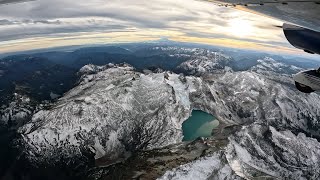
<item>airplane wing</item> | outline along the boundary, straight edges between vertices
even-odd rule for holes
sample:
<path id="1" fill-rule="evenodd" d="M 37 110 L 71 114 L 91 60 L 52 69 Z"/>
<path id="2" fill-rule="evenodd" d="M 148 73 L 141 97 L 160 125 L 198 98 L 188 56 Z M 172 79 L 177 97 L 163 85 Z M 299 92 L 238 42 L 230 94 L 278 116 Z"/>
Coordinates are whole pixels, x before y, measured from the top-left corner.
<path id="1" fill-rule="evenodd" d="M 283 21 L 289 23 L 293 24 L 313 30 L 320 32 L 320 0 L 204 0 L 206 1 L 214 3 L 220 6 L 233 7 L 237 9 L 243 10 L 251 12 L 258 14 L 275 18 Z"/>
<path id="2" fill-rule="evenodd" d="M 32 0 L 0 0 L 0 7 L 2 5 L 16 3 L 25 2 L 30 1 Z"/>
<path id="3" fill-rule="evenodd" d="M 320 0 L 249 0 L 202 0 L 204 1 L 208 1 L 220 6 L 231 7 L 251 12 L 262 15 L 272 17 L 284 21 L 282 28 L 285 36 L 291 45 L 308 53 L 315 54 L 320 54 Z M 317 75 L 313 76 L 318 78 L 320 69 L 318 70 L 310 70 L 306 71 L 296 74 L 293 78 L 295 82 L 297 89 L 305 93 L 310 93 L 315 91 L 319 91 L 319 86 L 312 81 L 308 81 L 311 72 Z"/>
<path id="4" fill-rule="evenodd" d="M 301 49 L 308 53 L 315 54 L 320 54 L 320 0 L 204 0 L 215 4 L 221 6 L 230 7 L 251 12 L 253 13 L 271 17 L 284 21 L 283 30 L 286 37 L 289 42 L 296 48 Z"/>

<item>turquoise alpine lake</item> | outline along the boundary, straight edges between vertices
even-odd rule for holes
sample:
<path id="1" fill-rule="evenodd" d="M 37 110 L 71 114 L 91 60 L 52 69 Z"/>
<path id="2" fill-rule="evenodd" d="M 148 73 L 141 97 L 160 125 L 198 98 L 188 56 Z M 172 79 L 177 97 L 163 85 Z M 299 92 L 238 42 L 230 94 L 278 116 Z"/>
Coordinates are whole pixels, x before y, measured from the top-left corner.
<path id="1" fill-rule="evenodd" d="M 218 126 L 219 126 L 219 121 L 215 119 L 215 117 L 210 114 L 207 113 L 199 110 L 193 110 L 191 115 L 187 120 L 183 122 L 182 126 L 183 134 L 184 136 L 183 141 L 190 141 L 195 139 L 199 137 L 210 137 L 212 133 L 212 130 Z"/>

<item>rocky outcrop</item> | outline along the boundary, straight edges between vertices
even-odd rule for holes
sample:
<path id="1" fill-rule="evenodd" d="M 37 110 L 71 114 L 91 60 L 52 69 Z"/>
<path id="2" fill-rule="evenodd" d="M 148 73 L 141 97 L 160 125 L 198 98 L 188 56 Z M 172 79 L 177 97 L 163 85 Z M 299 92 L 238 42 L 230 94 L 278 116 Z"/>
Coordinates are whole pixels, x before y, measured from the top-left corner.
<path id="1" fill-rule="evenodd" d="M 26 147 L 28 156 L 31 159 L 50 161 L 55 161 L 53 154 L 65 155 L 70 157 L 83 155 L 81 149 L 90 149 L 95 155 L 95 159 L 103 158 L 111 163 L 120 158 L 125 158 L 132 152 L 142 149 L 150 149 L 161 147 L 182 141 L 182 132 L 181 128 L 182 122 L 188 118 L 191 112 L 192 108 L 189 98 L 189 95 L 194 83 L 201 80 L 199 78 L 185 77 L 168 72 L 162 73 L 145 75 L 134 71 L 133 67 L 126 65 L 120 67 L 108 65 L 108 67 L 95 68 L 100 70 L 95 74 L 84 75 L 79 85 L 71 90 L 54 105 L 51 109 L 40 111 L 34 115 L 31 122 L 22 127 L 19 131 L 23 137 L 23 141 Z"/>
<path id="2" fill-rule="evenodd" d="M 247 179 L 258 178 L 265 178 L 274 179 L 278 178 L 291 179 L 319 179 L 320 149 L 319 142 L 315 139 L 307 137 L 302 133 L 295 135 L 290 130 L 280 131 L 271 126 L 267 127 L 256 123 L 252 125 L 243 127 L 241 131 L 230 137 L 230 142 L 228 145 L 225 153 L 230 166 L 235 171 L 237 175 Z"/>
<path id="3" fill-rule="evenodd" d="M 190 56 L 189 60 L 184 62 L 180 64 L 177 68 L 178 69 L 188 74 L 197 75 L 201 76 L 202 75 L 210 73 L 224 73 L 228 71 L 232 71 L 231 67 L 226 66 L 231 62 L 231 57 L 228 56 L 219 52 L 216 52 L 208 50 L 204 50 L 202 51 L 198 50 L 194 55 Z"/>
<path id="4" fill-rule="evenodd" d="M 33 114 L 37 109 L 41 109 L 43 105 L 41 104 L 37 104 L 37 102 L 25 95 L 17 94 L 19 93 L 14 93 L 11 102 L 7 105 L 3 105 L 0 109 L 0 125 L 5 125 L 9 127 L 13 127 L 15 128 L 19 127 L 23 125 L 31 119 Z"/>
<path id="5" fill-rule="evenodd" d="M 226 160 L 222 151 L 220 151 L 214 153 L 209 156 L 203 157 L 187 164 L 182 165 L 167 172 L 161 177 L 157 180 L 176 179 L 192 180 L 195 179 L 215 179 L 234 180 L 241 179 L 241 177 L 237 176 L 231 168 Z"/>
<path id="6" fill-rule="evenodd" d="M 222 177 L 228 179 L 243 177 L 247 179 L 260 178 L 298 178 L 315 179 L 318 175 L 314 168 L 318 168 L 318 143 L 316 139 L 320 139 L 319 124 L 320 114 L 318 110 L 319 94 L 303 94 L 296 90 L 288 72 L 297 72 L 299 68 L 284 65 L 268 58 L 246 71 L 234 72 L 223 65 L 224 71 L 211 71 L 200 77 L 179 75 L 168 71 L 156 73 L 149 71 L 145 73 L 138 72 L 131 66 L 124 64 L 120 66 L 111 64 L 101 67 L 90 65 L 83 67 L 80 72 L 81 78 L 79 85 L 72 89 L 56 102 L 50 109 L 40 111 L 33 116 L 32 121 L 18 130 L 22 135 L 22 144 L 25 150 L 25 155 L 31 162 L 60 162 L 59 156 L 69 160 L 75 157 L 83 157 L 86 152 L 93 153 L 96 160 L 106 166 L 127 159 L 132 153 L 141 151 L 156 152 L 152 150 L 181 142 L 182 138 L 181 126 L 183 121 L 187 119 L 193 109 L 199 109 L 214 115 L 224 127 L 244 127 L 236 133 L 231 135 L 234 131 L 221 130 L 222 137 L 230 136 L 230 141 L 225 150 L 218 153 L 207 154 L 195 162 L 183 161 L 185 164 L 166 173 L 163 179 L 186 178 L 203 171 L 203 179 L 214 179 Z M 286 72 L 275 70 L 280 67 Z M 198 61 L 194 61 L 193 66 L 197 66 Z"/>
<path id="7" fill-rule="evenodd" d="M 318 179 L 319 175 L 317 170 L 319 165 L 319 144 L 318 140 L 320 139 L 319 124 L 320 115 L 318 110 L 319 94 L 304 94 L 297 91 L 293 85 L 292 77 L 288 74 L 302 70 L 293 66 L 289 66 L 269 58 L 263 60 L 259 60 L 257 65 L 253 67 L 248 71 L 240 72 L 226 73 L 222 76 L 218 75 L 207 76 L 204 83 L 208 85 L 211 93 L 204 91 L 205 99 L 210 99 L 211 95 L 216 100 L 214 104 L 207 103 L 208 111 L 215 114 L 220 121 L 227 126 L 233 125 L 244 126 L 237 132 L 221 129 L 222 136 L 230 136 L 228 145 L 220 157 L 210 155 L 203 159 L 185 164 L 166 173 L 162 178 L 165 179 L 192 179 L 193 175 L 200 174 L 204 176 L 201 179 L 220 179 L 216 177 L 212 178 L 207 170 L 211 169 L 212 174 L 220 172 L 222 166 L 219 162 L 226 157 L 227 161 L 226 166 L 232 170 L 222 177 L 228 179 L 242 178 L 247 179 Z M 221 133 L 216 135 L 221 138 Z M 206 163 L 209 158 L 211 163 Z M 236 176 L 232 175 L 234 172 Z"/>

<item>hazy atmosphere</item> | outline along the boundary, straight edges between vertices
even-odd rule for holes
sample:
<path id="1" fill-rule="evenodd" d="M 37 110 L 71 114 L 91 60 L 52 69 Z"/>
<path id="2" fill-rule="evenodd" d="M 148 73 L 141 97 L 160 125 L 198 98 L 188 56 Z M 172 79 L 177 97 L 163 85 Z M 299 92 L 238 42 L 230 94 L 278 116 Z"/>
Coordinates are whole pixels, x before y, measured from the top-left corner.
<path id="1" fill-rule="evenodd" d="M 85 44 L 102 44 L 116 42 L 127 42 L 156 40 L 160 38 L 168 38 L 172 40 L 186 42 L 195 42 L 223 46 L 240 48 L 244 47 L 250 49 L 291 53 L 297 53 L 286 40 L 281 29 L 274 26 L 281 26 L 282 22 L 265 17 L 255 15 L 230 8 L 221 7 L 205 2 L 190 0 L 179 0 L 175 1 L 167 0 L 145 0 L 139 1 L 121 0 L 112 0 L 108 1 L 98 0 L 87 1 L 83 0 L 76 1 L 70 0 L 41 0 L 37 1 L 0 6 L 0 53 L 19 51 L 41 48 Z"/>

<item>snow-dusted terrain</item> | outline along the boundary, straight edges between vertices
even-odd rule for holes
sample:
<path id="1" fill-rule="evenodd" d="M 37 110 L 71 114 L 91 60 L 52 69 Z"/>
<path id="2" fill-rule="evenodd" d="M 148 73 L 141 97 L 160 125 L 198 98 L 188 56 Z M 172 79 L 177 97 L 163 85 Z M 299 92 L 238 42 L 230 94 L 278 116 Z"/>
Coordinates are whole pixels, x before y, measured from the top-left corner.
<path id="1" fill-rule="evenodd" d="M 81 155 L 81 148 L 87 147 L 95 154 L 95 159 L 104 158 L 112 161 L 124 156 L 128 153 L 140 149 L 150 149 L 180 142 L 182 138 L 181 126 L 183 121 L 186 120 L 191 112 L 191 104 L 189 98 L 189 93 L 195 91 L 193 81 L 201 81 L 200 78 L 185 77 L 167 72 L 163 73 L 145 75 L 134 71 L 132 67 L 128 65 L 119 66 L 109 65 L 103 67 L 94 67 L 99 72 L 96 74 L 91 74 L 92 66 L 86 66 L 79 71 L 90 73 L 83 76 L 79 85 L 71 90 L 53 106 L 51 110 L 44 110 L 39 112 L 34 115 L 31 122 L 22 127 L 19 131 L 23 134 L 23 138 L 30 157 L 40 157 L 48 161 L 53 158 L 52 154 L 61 155 L 60 148 L 65 148 L 65 156 Z"/>
<path id="2" fill-rule="evenodd" d="M 186 180 L 203 179 L 231 179 L 235 180 L 241 178 L 236 175 L 235 175 L 229 165 L 225 162 L 221 156 L 223 156 L 222 152 L 216 152 L 210 156 L 201 158 L 201 159 L 195 161 L 187 164 L 182 165 L 170 171 L 168 171 L 161 177 L 157 179 L 160 180 L 164 180 L 168 179 L 177 180 L 182 179 Z"/>
<path id="3" fill-rule="evenodd" d="M 230 57 L 223 54 L 219 52 L 216 52 L 207 50 L 205 51 L 196 53 L 192 56 L 190 56 L 189 60 L 184 62 L 178 66 L 178 68 L 183 70 L 189 74 L 198 75 L 206 74 L 211 73 L 224 73 L 228 68 L 225 69 L 226 64 L 230 63 L 231 59 Z"/>
<path id="4" fill-rule="evenodd" d="M 49 107 L 34 114 L 31 121 L 18 130 L 22 137 L 18 143 L 23 150 L 23 157 L 35 165 L 64 163 L 68 166 L 76 166 L 78 158 L 85 157 L 92 153 L 97 164 L 103 169 L 98 177 L 108 176 L 112 172 L 125 167 L 128 177 L 138 176 L 142 178 L 155 177 L 162 179 L 297 179 L 318 179 L 319 175 L 320 154 L 319 143 L 320 136 L 319 127 L 320 113 L 319 108 L 320 96 L 316 94 L 303 94 L 296 90 L 291 75 L 304 69 L 286 64 L 269 57 L 257 59 L 253 66 L 242 72 L 232 68 L 237 61 L 222 53 L 194 48 L 154 47 L 154 51 L 170 52 L 169 56 L 189 58 L 177 67 L 178 72 L 187 72 L 188 76 L 158 69 L 154 71 L 146 70 L 138 71 L 128 64 L 99 66 L 89 65 L 82 67 L 78 73 L 81 78 L 76 86 Z M 182 124 L 190 115 L 193 109 L 203 110 L 215 116 L 221 123 L 220 129 L 215 131 L 213 137 L 205 140 L 198 139 L 190 144 L 182 143 Z M 4 112 L 1 118 L 5 122 L 17 112 L 21 112 L 13 102 Z M 29 99 L 18 96 L 25 102 Z M 72 159 L 74 164 L 65 163 Z M 25 114 L 16 113 L 17 117 Z M 25 110 L 29 114 L 34 112 Z"/>
<path id="5" fill-rule="evenodd" d="M 36 109 L 40 108 L 41 105 L 34 107 L 32 104 L 36 103 L 34 101 L 27 96 L 16 93 L 15 92 L 11 102 L 7 105 L 8 106 L 4 105 L 0 108 L 0 124 L 8 124 L 11 126 L 16 126 L 18 127 L 24 124 L 26 120 L 31 118 L 33 114 Z"/>
<path id="6" fill-rule="evenodd" d="M 226 156 L 230 166 L 235 171 L 237 175 L 247 179 L 258 178 L 267 178 L 274 179 L 278 178 L 293 179 L 318 179 L 320 174 L 318 170 L 320 163 L 320 143 L 315 139 L 307 137 L 302 132 L 297 135 L 288 130 L 280 131 L 271 126 L 267 127 L 256 123 L 252 125 L 243 127 L 241 131 L 230 137 L 230 142 L 226 149 Z"/>
<path id="7" fill-rule="evenodd" d="M 254 124 L 242 127 L 239 132 L 234 134 L 229 137 L 229 143 L 225 150 L 224 154 L 228 161 L 230 167 L 238 176 L 246 179 L 265 178 L 275 179 L 279 178 L 290 179 L 318 179 L 319 175 L 318 171 L 320 162 L 319 153 L 319 142 L 315 139 L 306 137 L 306 135 L 319 138 L 319 126 L 320 114 L 319 107 L 320 97 L 316 94 L 309 95 L 298 92 L 293 85 L 291 78 L 288 74 L 279 72 L 279 68 L 283 67 L 288 68 L 293 72 L 299 71 L 299 68 L 292 66 L 289 67 L 270 58 L 258 61 L 259 63 L 249 71 L 228 73 L 221 77 L 210 87 L 219 93 L 219 98 L 223 100 L 223 104 L 228 107 L 230 114 L 230 118 L 220 116 L 219 120 L 225 123 L 246 124 Z M 165 174 L 162 179 L 183 179 L 192 177 L 195 174 L 204 172 L 203 168 L 198 168 L 207 165 L 204 160 L 184 165 Z M 211 164 L 205 167 L 209 169 L 220 160 L 214 159 Z M 203 173 L 205 177 L 199 179 L 212 179 L 207 177 L 207 173 Z M 206 158 L 215 158 L 214 154 Z"/>

